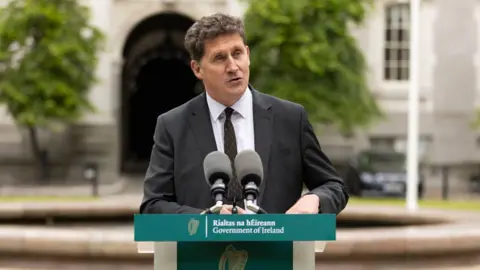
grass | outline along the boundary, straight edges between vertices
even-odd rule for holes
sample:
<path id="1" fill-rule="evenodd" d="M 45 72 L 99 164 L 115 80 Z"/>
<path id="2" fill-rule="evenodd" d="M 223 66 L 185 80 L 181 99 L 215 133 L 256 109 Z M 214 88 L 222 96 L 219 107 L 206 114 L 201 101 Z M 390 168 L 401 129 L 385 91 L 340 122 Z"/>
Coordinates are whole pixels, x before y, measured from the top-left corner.
<path id="1" fill-rule="evenodd" d="M 82 202 L 99 200 L 101 198 L 90 196 L 33 196 L 0 196 L 0 203 L 19 202 Z M 419 208 L 425 208 L 444 209 L 453 210 L 480 211 L 480 199 L 474 200 L 473 199 L 464 201 L 456 200 L 450 200 L 446 201 L 440 200 L 419 200 Z M 365 198 L 351 197 L 349 203 L 351 205 L 368 205 L 405 206 L 405 200 L 401 198 Z"/>
<path id="2" fill-rule="evenodd" d="M 455 210 L 476 211 L 480 211 L 480 199 L 475 200 L 474 199 L 465 201 L 457 200 L 449 200 L 445 201 L 441 200 L 419 200 L 419 208 L 429 208 L 438 209 Z M 361 198 L 351 197 L 349 203 L 349 204 L 354 205 L 380 205 L 405 206 L 405 199 L 379 198 Z"/>
<path id="3" fill-rule="evenodd" d="M 91 196 L 37 196 L 33 195 L 31 196 L 1 196 L 0 199 L 0 203 L 19 202 L 77 202 L 94 201 L 99 199 L 99 198 Z"/>

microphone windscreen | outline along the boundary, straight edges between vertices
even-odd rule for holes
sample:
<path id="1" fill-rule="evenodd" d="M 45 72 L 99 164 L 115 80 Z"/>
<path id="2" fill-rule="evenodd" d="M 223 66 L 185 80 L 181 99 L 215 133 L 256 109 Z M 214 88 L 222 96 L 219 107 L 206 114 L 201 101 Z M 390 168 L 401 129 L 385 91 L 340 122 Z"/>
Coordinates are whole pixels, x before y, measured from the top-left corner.
<path id="1" fill-rule="evenodd" d="M 237 154 L 234 164 L 235 164 L 235 169 L 238 180 L 242 186 L 246 185 L 247 183 L 253 181 L 259 187 L 263 178 L 263 167 L 261 159 L 257 152 L 250 150 L 244 150 Z"/>
<path id="2" fill-rule="evenodd" d="M 232 177 L 232 165 L 228 156 L 222 152 L 218 151 L 215 151 L 208 154 L 205 158 L 203 164 L 204 171 L 206 182 L 207 180 L 208 185 L 212 185 L 216 180 L 221 179 L 223 180 L 225 184 L 229 184 L 228 183 Z"/>

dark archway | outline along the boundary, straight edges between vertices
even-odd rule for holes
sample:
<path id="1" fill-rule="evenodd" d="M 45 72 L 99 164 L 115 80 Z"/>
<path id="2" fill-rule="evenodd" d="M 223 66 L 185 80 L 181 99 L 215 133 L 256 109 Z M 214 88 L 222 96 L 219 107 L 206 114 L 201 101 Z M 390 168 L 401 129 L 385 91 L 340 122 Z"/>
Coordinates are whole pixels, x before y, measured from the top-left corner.
<path id="1" fill-rule="evenodd" d="M 183 40 L 186 30 L 194 23 L 191 19 L 175 13 L 168 13 L 155 15 L 139 23 L 129 35 L 126 41 L 123 52 L 124 62 L 122 78 L 122 143 L 121 166 L 122 173 L 133 174 L 144 174 L 148 164 L 153 143 L 153 136 L 157 117 L 161 114 L 184 103 L 198 94 L 197 87 L 199 83 L 189 67 L 189 56 L 183 46 Z"/>

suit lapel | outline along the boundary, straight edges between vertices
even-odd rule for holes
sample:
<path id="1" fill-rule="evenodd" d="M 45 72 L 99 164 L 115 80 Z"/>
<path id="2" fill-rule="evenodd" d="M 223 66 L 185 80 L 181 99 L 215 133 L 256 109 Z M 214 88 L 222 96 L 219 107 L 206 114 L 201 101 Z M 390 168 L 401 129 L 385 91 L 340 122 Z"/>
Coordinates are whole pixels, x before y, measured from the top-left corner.
<path id="1" fill-rule="evenodd" d="M 211 122 L 209 111 L 207 106 L 205 93 L 201 93 L 196 99 L 194 99 L 190 105 L 189 123 L 192 130 L 197 143 L 197 145 L 200 149 L 201 153 L 202 163 L 204 157 L 211 152 L 217 150 L 217 148 Z"/>
<path id="2" fill-rule="evenodd" d="M 259 155 L 262 161 L 264 177 L 262 182 L 260 186 L 260 194 L 258 200 L 258 204 L 260 205 L 262 201 L 266 184 L 266 180 L 268 175 L 269 161 L 270 152 L 272 137 L 272 133 L 274 118 L 273 112 L 271 110 L 271 105 L 262 94 L 254 89 L 250 86 L 252 90 L 253 98 L 253 108 L 254 126 L 255 146 L 255 150 Z"/>
<path id="3" fill-rule="evenodd" d="M 274 116 L 271 110 L 271 105 L 265 97 L 261 93 L 249 86 L 252 90 L 253 102 L 254 133 L 255 141 L 255 150 L 259 155 L 262 161 L 264 177 L 260 187 L 260 192 L 258 201 L 259 206 L 262 201 L 266 184 L 266 180 L 268 175 L 268 168 L 270 153 Z M 206 100 L 205 92 L 193 100 L 190 106 L 189 124 L 194 134 L 197 144 L 201 151 L 202 159 L 209 153 L 217 150 L 215 139 L 211 123 L 210 116 Z"/>

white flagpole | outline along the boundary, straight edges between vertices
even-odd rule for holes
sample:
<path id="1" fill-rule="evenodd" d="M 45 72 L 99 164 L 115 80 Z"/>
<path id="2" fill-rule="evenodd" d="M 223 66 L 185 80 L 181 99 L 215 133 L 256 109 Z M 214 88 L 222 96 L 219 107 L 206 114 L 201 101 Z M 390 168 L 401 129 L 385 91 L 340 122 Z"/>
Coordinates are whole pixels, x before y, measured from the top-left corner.
<path id="1" fill-rule="evenodd" d="M 419 140 L 419 26 L 420 28 L 419 19 L 420 0 L 410 0 L 410 58 L 409 77 L 410 83 L 408 99 L 408 136 L 407 141 L 408 145 L 407 152 L 407 181 L 406 204 L 406 208 L 410 211 L 415 211 L 418 207 L 418 174 L 419 170 L 418 166 L 419 160 L 418 150 Z"/>

